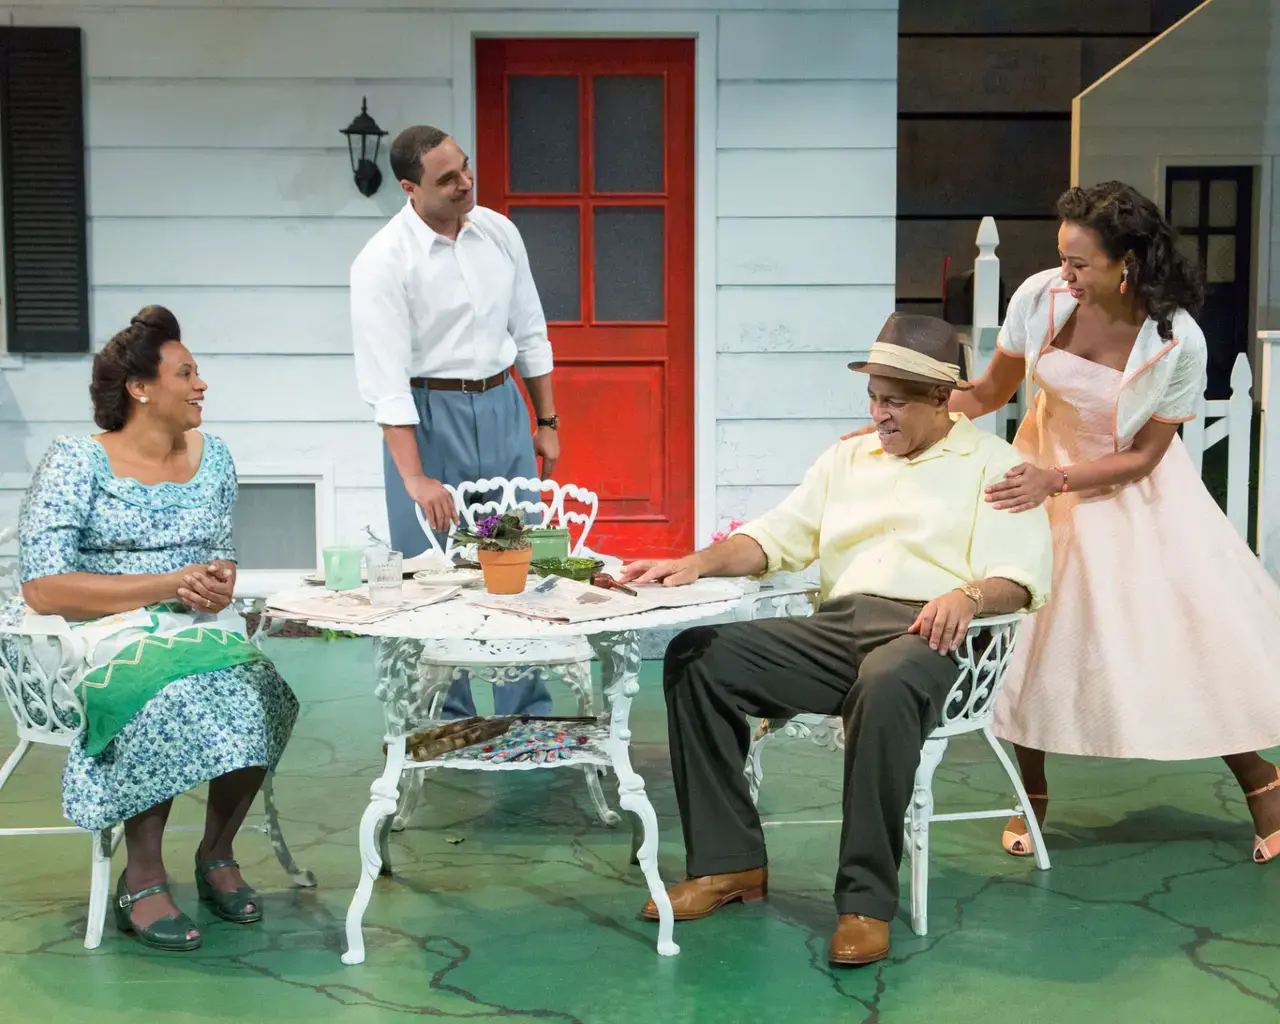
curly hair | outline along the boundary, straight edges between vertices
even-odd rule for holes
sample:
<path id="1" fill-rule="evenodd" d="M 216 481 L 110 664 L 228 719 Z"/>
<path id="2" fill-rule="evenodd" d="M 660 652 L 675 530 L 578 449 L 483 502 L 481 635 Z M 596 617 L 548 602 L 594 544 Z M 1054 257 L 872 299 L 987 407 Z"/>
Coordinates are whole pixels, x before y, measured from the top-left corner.
<path id="1" fill-rule="evenodd" d="M 130 381 L 152 381 L 158 376 L 163 344 L 181 340 L 180 327 L 174 315 L 163 306 L 149 305 L 140 310 L 131 320 L 130 325 L 112 337 L 94 357 L 89 390 L 96 424 L 105 431 L 120 430 L 129 419 L 133 400 L 126 387 Z"/>
<path id="2" fill-rule="evenodd" d="M 1136 299 L 1156 322 L 1162 339 L 1172 340 L 1172 318 L 1180 307 L 1193 316 L 1199 315 L 1204 299 L 1204 281 L 1199 267 L 1176 248 L 1178 234 L 1154 203 L 1126 183 L 1111 181 L 1084 188 L 1070 188 L 1057 200 L 1056 211 L 1061 220 L 1093 230 L 1099 235 L 1104 251 L 1114 260 L 1127 262 L 1129 287 Z"/>

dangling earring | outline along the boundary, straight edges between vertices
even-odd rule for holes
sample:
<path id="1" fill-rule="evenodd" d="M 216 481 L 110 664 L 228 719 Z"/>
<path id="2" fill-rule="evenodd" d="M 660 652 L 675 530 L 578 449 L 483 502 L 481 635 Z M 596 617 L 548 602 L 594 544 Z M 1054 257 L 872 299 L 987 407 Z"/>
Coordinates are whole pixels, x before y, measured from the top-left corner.
<path id="1" fill-rule="evenodd" d="M 1122 295 L 1127 293 L 1128 289 L 1128 281 L 1129 269 L 1127 265 L 1126 265 L 1123 271 L 1121 284 L 1119 290 Z"/>

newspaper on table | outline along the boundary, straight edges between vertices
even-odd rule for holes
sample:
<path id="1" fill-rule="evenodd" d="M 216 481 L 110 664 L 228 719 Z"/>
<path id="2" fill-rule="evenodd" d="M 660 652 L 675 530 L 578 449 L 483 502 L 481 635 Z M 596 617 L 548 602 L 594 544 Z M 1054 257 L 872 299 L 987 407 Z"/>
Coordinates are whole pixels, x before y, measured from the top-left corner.
<path id="1" fill-rule="evenodd" d="M 267 614 L 274 613 L 297 620 L 311 620 L 356 625 L 365 625 L 393 615 L 449 600 L 461 593 L 462 587 L 429 587 L 410 582 L 404 582 L 400 604 L 388 606 L 375 606 L 371 603 L 368 586 L 337 592 L 309 587 L 273 595 L 266 602 Z"/>
<path id="2" fill-rule="evenodd" d="M 736 600 L 744 595 L 740 585 L 724 580 L 700 580 L 690 585 L 669 587 L 662 584 L 632 585 L 637 594 L 633 596 L 616 589 L 606 589 L 556 576 L 549 576 L 517 595 L 508 596 L 482 595 L 469 601 L 477 607 L 563 624 L 573 624 L 644 613 L 661 608 L 677 608 Z"/>

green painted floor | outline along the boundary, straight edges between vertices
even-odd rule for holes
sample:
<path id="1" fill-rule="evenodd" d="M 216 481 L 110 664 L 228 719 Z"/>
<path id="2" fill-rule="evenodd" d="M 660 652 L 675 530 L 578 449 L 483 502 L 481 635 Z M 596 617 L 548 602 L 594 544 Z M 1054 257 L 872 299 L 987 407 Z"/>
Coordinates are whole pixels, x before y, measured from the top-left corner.
<path id="1" fill-rule="evenodd" d="M 1054 867 L 1047 875 L 999 850 L 999 821 L 935 825 L 930 936 L 917 939 L 901 916 L 894 925 L 894 959 L 861 971 L 831 971 L 823 958 L 834 914 L 829 896 L 836 840 L 834 826 L 782 825 L 770 828 L 771 899 L 675 928 L 682 955 L 660 959 L 653 950 L 654 927 L 636 919 L 645 891 L 638 870 L 628 866 L 629 831 L 603 827 L 590 812 L 580 771 L 445 775 L 429 782 L 414 825 L 392 840 L 397 875 L 379 881 L 366 918 L 367 962 L 343 967 L 343 919 L 358 870 L 355 828 L 378 764 L 380 718 L 367 684 L 369 649 L 365 641 L 283 640 L 271 651 L 303 702 L 303 714 L 276 781 L 288 838 L 300 862 L 320 876 L 318 890 L 290 889 L 261 834 L 245 834 L 237 851 L 250 879 L 265 892 L 266 922 L 238 928 L 199 911 L 189 870 L 194 834 L 176 833 L 166 847 L 179 903 L 199 919 L 206 941 L 197 954 L 151 953 L 109 926 L 98 951 L 82 949 L 89 857 L 89 840 L 71 836 L 2 838 L 0 851 L 0 1021 L 131 1022 L 162 1016 L 165 1021 L 367 1022 L 422 1017 L 451 1022 L 516 1017 L 565 1022 L 874 1021 L 890 1024 L 1034 1021 L 1142 1024 L 1247 1024 L 1280 1020 L 1280 865 L 1259 868 L 1248 860 L 1250 835 L 1243 802 L 1219 763 L 1051 761 L 1054 790 L 1050 838 Z M 770 821 L 837 817 L 840 762 L 829 753 L 792 741 L 771 750 L 761 808 Z M 635 712 L 633 756 L 661 817 L 663 877 L 682 875 L 682 850 L 667 764 L 656 666 L 649 666 Z M 31 755 L 0 796 L 0 823 L 9 826 L 57 823 L 60 756 L 48 748 Z M 940 811 L 1002 800 L 998 771 L 977 743 L 957 742 L 941 768 L 936 789 Z M 180 799 L 174 822 L 199 823 L 204 807 L 198 794 Z M 0 752 L 11 750 L 11 727 L 0 725 Z"/>

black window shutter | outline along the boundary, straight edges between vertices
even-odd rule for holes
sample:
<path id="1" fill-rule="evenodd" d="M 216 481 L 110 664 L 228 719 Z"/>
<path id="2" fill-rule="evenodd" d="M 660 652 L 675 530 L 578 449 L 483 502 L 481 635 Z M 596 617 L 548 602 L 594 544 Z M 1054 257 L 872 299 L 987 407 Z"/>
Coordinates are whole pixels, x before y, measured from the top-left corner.
<path id="1" fill-rule="evenodd" d="M 4 28 L 0 28 L 0 148 L 2 154 L 7 333 L 7 350 L 13 353 L 82 353 L 90 350 L 85 183 L 83 89 L 80 28 Z"/>

